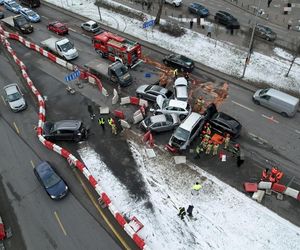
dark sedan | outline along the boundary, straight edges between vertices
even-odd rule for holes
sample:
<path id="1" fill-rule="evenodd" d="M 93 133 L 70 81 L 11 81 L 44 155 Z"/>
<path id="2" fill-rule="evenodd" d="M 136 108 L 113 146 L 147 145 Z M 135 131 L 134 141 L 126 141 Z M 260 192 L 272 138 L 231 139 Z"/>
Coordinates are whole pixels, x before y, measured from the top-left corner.
<path id="1" fill-rule="evenodd" d="M 216 22 L 224 25 L 229 29 L 239 29 L 240 27 L 240 25 L 237 19 L 233 16 L 227 12 L 223 11 L 218 11 L 215 15 L 214 19 L 215 19 Z"/>
<path id="2" fill-rule="evenodd" d="M 191 3 L 188 7 L 189 12 L 195 14 L 200 17 L 204 18 L 208 16 L 209 16 L 209 10 L 207 8 L 202 5 L 198 3 Z"/>
<path id="3" fill-rule="evenodd" d="M 164 97 L 165 98 L 170 98 L 173 94 L 171 91 L 158 85 L 143 85 L 139 87 L 138 87 L 136 91 L 136 96 L 143 99 L 155 102 L 156 101 L 156 97 L 160 95 Z"/>
<path id="4" fill-rule="evenodd" d="M 233 139 L 239 137 L 242 127 L 242 126 L 237 120 L 230 116 L 222 112 L 219 112 L 214 114 L 209 123 L 210 123 L 214 131 L 215 131 L 222 134 L 229 133 Z"/>
<path id="5" fill-rule="evenodd" d="M 34 173 L 39 181 L 46 191 L 50 198 L 56 200 L 61 199 L 67 195 L 68 191 L 68 187 L 64 181 L 54 170 L 48 162 L 44 161 L 34 168 Z"/>
<path id="6" fill-rule="evenodd" d="M 266 26 L 259 24 L 257 24 L 256 27 L 254 34 L 259 37 L 268 41 L 272 41 L 276 40 L 277 36 L 277 34 L 270 28 Z M 254 29 L 250 28 L 250 32 L 252 32 L 252 30 Z"/>
<path id="7" fill-rule="evenodd" d="M 163 60 L 163 63 L 168 66 L 181 70 L 181 71 L 190 72 L 193 70 L 194 66 L 194 62 L 190 59 L 182 55 L 176 54 L 169 54 L 171 55 L 167 55 Z"/>

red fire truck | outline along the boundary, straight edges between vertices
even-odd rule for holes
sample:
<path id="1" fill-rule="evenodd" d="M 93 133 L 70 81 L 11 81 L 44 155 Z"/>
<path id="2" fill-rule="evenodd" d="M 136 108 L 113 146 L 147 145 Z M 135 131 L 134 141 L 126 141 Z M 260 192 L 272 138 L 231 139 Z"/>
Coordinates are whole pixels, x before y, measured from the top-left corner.
<path id="1" fill-rule="evenodd" d="M 100 54 L 103 58 L 107 58 L 112 61 L 119 61 L 128 66 L 132 68 L 142 61 L 141 58 L 141 46 L 138 42 L 131 41 L 112 33 L 108 32 L 102 32 L 102 33 L 95 35 L 92 40 L 95 51 Z"/>

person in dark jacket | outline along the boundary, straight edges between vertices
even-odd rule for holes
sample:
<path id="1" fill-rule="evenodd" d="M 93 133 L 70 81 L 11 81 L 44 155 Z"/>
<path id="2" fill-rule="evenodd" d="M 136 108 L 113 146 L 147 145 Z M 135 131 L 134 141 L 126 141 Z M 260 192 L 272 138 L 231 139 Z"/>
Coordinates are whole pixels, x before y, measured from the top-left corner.
<path id="1" fill-rule="evenodd" d="M 245 156 L 243 150 L 241 149 L 240 148 L 238 153 L 237 160 L 237 167 L 239 167 L 243 164 L 245 160 Z"/>

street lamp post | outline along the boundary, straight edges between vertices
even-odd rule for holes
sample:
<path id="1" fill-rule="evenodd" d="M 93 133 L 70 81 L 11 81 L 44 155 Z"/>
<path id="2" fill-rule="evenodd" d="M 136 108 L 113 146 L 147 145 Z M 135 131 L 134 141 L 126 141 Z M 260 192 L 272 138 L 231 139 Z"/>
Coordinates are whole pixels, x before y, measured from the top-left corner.
<path id="1" fill-rule="evenodd" d="M 247 56 L 245 62 L 243 71 L 241 79 L 242 78 L 244 77 L 247 66 L 250 61 L 251 54 L 252 50 L 253 41 L 254 37 L 254 33 L 256 28 L 256 24 L 258 24 L 256 22 L 257 18 L 260 8 L 262 0 L 260 0 L 254 19 L 254 26 L 252 26 L 252 30 L 251 37 L 248 50 Z"/>

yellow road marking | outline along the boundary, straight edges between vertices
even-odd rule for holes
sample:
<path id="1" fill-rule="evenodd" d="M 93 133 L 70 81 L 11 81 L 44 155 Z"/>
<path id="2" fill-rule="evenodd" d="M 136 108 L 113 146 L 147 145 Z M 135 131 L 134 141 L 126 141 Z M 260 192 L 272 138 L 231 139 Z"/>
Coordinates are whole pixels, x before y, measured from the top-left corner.
<path id="1" fill-rule="evenodd" d="M 63 226 L 63 224 L 62 224 L 60 219 L 56 211 L 55 210 L 54 214 L 56 218 L 56 219 L 58 222 L 58 223 L 62 230 L 65 236 L 67 235 L 66 231 Z"/>
<path id="2" fill-rule="evenodd" d="M 18 128 L 15 122 L 13 122 L 15 128 L 18 134 L 20 133 Z"/>
<path id="3" fill-rule="evenodd" d="M 32 160 L 30 162 L 32 166 L 32 168 L 35 168 L 35 166 Z"/>
<path id="4" fill-rule="evenodd" d="M 80 176 L 77 171 L 75 171 L 75 175 L 81 184 L 84 190 L 102 217 L 106 223 L 112 231 L 114 234 L 118 239 L 126 250 L 130 250 L 131 249 L 127 244 L 123 238 L 121 236 L 116 230 L 105 215 L 101 209 L 99 205 L 91 193 L 83 182 Z"/>
<path id="5" fill-rule="evenodd" d="M 1 97 L 5 106 L 7 105 L 7 104 L 3 96 L 1 94 Z"/>

